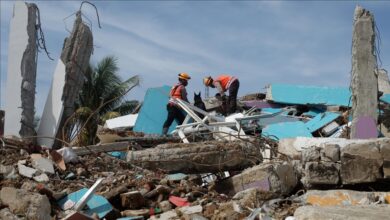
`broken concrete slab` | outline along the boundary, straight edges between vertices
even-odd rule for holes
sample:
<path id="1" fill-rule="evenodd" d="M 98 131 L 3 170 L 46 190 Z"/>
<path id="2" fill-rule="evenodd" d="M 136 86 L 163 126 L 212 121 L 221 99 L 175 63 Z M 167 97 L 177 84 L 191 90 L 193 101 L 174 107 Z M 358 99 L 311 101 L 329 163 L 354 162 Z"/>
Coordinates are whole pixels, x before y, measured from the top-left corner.
<path id="1" fill-rule="evenodd" d="M 370 192 L 347 190 L 308 190 L 305 194 L 300 197 L 303 203 L 318 206 L 339 206 L 362 205 L 367 205 L 374 204 L 381 200 L 388 203 L 390 198 L 390 192 Z"/>
<path id="2" fill-rule="evenodd" d="M 44 172 L 43 174 L 36 176 L 33 177 L 34 180 L 38 182 L 43 183 L 49 182 L 49 178 Z"/>
<path id="3" fill-rule="evenodd" d="M 34 124 L 34 118 L 35 110 L 34 106 L 35 100 L 36 75 L 37 61 L 37 32 L 36 28 L 37 12 L 37 6 L 34 4 L 26 3 L 22 1 L 17 1 L 14 5 L 12 16 L 10 24 L 9 40 L 6 93 L 8 97 L 13 97 L 7 99 L 5 105 L 5 126 L 4 135 L 14 135 L 24 137 L 35 136 Z"/>
<path id="4" fill-rule="evenodd" d="M 17 178 L 18 174 L 17 176 L 16 169 L 12 166 L 5 166 L 1 164 L 0 165 L 0 178 L 9 179 L 13 179 Z"/>
<path id="5" fill-rule="evenodd" d="M 340 173 L 343 184 L 350 184 L 363 183 L 374 182 L 378 179 L 383 178 L 382 174 L 381 169 L 383 162 L 382 156 L 379 150 L 379 146 L 378 141 L 374 140 L 370 143 L 352 143 L 346 146 L 341 149 L 341 169 Z"/>
<path id="6" fill-rule="evenodd" d="M 45 195 L 41 195 L 37 193 L 28 192 L 28 191 L 20 189 L 16 189 L 11 187 L 3 187 L 0 192 L 0 199 L 2 203 L 8 206 L 12 213 L 24 216 L 28 219 L 37 220 L 50 220 L 51 218 L 50 214 L 51 210 L 51 206 L 49 200 Z"/>
<path id="7" fill-rule="evenodd" d="M 294 159 L 301 160 L 301 153 L 303 149 L 309 148 L 313 146 L 323 148 L 328 145 L 332 145 L 337 144 L 341 149 L 346 146 L 353 143 L 358 144 L 368 144 L 366 145 L 376 144 L 387 143 L 390 139 L 390 138 L 382 138 L 362 140 L 356 139 L 358 140 L 353 140 L 341 138 L 315 138 L 299 137 L 294 138 L 290 138 L 279 141 L 278 150 L 280 153 L 288 156 Z"/>
<path id="8" fill-rule="evenodd" d="M 50 174 L 54 174 L 55 173 L 53 163 L 51 160 L 43 157 L 39 157 L 41 158 L 36 158 L 32 160 L 32 165 L 34 168 Z"/>
<path id="9" fill-rule="evenodd" d="M 33 176 L 37 171 L 37 170 L 26 166 L 20 163 L 18 163 L 18 171 L 20 175 L 30 178 L 34 177 Z"/>
<path id="10" fill-rule="evenodd" d="M 300 104 L 305 105 L 309 104 L 322 105 L 329 105 L 348 106 L 349 103 L 350 93 L 349 89 L 344 87 L 340 88 L 334 87 L 335 88 L 328 87 L 306 86 L 297 85 L 277 84 L 271 84 L 267 89 L 266 99 L 277 103 L 288 104 Z"/>
<path id="11" fill-rule="evenodd" d="M 313 219 L 320 220 L 330 220 L 328 219 L 337 220 L 362 220 L 383 219 L 387 219 L 390 215 L 390 205 L 366 205 L 364 206 L 329 206 L 325 207 L 313 206 L 305 206 L 299 207 L 295 212 L 293 217 L 297 220 L 309 220 Z"/>
<path id="12" fill-rule="evenodd" d="M 77 156 L 81 156 L 88 155 L 92 153 L 110 152 L 115 151 L 127 151 L 129 148 L 129 143 L 127 142 L 116 142 L 114 143 L 110 143 L 98 145 L 85 146 L 85 147 L 72 148 L 72 150 Z"/>
<path id="13" fill-rule="evenodd" d="M 184 215 L 189 215 L 193 214 L 202 213 L 203 208 L 202 207 L 201 205 L 196 205 L 198 206 L 190 206 L 182 207 L 178 209 L 180 213 L 181 212 Z"/>
<path id="14" fill-rule="evenodd" d="M 9 208 L 4 208 L 0 210 L 0 219 L 9 220 L 22 220 L 24 219 L 20 218 L 16 215 L 11 212 Z"/>
<path id="15" fill-rule="evenodd" d="M 364 9 L 360 6 L 356 6 L 354 16 L 352 47 L 352 79 L 351 83 L 352 97 L 352 115 L 351 138 L 372 138 L 377 137 L 377 132 L 372 136 L 371 132 L 376 130 L 376 126 L 378 118 L 377 108 L 378 104 L 378 80 L 376 72 L 377 66 L 375 51 L 375 23 L 373 15 L 368 10 Z M 371 126 L 372 129 L 367 129 L 367 122 L 375 124 L 375 129 Z M 365 131 L 361 135 L 361 128 Z"/>
<path id="16" fill-rule="evenodd" d="M 286 195 L 292 191 L 298 183 L 297 176 L 292 165 L 287 163 L 278 163 L 274 162 L 274 163 L 261 164 L 247 169 L 241 173 L 223 181 L 217 185 L 217 190 L 222 192 L 226 192 L 233 195 L 239 192 L 248 189 L 255 188 L 265 193 L 268 193 L 274 196 Z"/>
<path id="17" fill-rule="evenodd" d="M 217 142 L 209 142 L 191 143 L 187 144 L 179 143 L 166 144 L 160 145 L 152 149 L 148 149 L 139 151 L 130 151 L 127 155 L 127 161 L 147 169 L 154 170 L 164 170 L 169 173 L 175 173 L 179 172 L 186 173 L 209 173 L 233 170 L 240 170 L 262 161 L 262 156 L 257 147 L 250 143 L 246 142 Z"/>

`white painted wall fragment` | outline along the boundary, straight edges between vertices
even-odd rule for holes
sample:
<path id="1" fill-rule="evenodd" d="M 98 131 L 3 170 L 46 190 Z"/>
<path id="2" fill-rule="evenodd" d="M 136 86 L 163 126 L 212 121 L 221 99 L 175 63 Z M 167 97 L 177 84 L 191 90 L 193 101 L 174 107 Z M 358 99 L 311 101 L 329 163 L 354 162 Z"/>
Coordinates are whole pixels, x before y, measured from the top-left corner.
<path id="1" fill-rule="evenodd" d="M 25 137 L 28 136 L 33 136 L 35 132 L 33 127 L 34 113 L 35 88 L 36 72 L 36 57 L 37 53 L 36 40 L 36 5 L 25 3 L 21 1 L 16 1 L 13 10 L 13 15 L 11 19 L 10 26 L 7 74 L 6 94 L 5 107 L 5 124 L 4 133 L 6 136 L 13 135 Z"/>
<path id="2" fill-rule="evenodd" d="M 63 88 L 65 84 L 65 66 L 63 62 L 59 59 L 56 67 L 48 97 L 47 98 L 42 116 L 40 122 L 38 130 L 38 136 L 49 137 L 56 137 L 56 132 L 59 126 L 60 120 L 62 116 L 63 110 L 63 103 L 61 99 L 62 98 Z M 51 148 L 54 142 L 54 139 L 44 138 L 38 138 L 37 140 L 39 145 L 44 145 Z"/>

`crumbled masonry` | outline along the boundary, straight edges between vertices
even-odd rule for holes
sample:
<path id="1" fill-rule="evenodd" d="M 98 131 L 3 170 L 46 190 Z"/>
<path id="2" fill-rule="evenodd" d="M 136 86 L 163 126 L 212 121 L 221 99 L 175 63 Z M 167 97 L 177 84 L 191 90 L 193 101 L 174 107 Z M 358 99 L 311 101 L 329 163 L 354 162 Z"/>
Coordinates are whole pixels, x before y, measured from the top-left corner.
<path id="1" fill-rule="evenodd" d="M 6 219 L 117 220 L 143 219 L 182 220 L 251 220 L 260 219 L 264 220 L 387 219 L 390 214 L 390 134 L 383 125 L 390 125 L 390 86 L 386 70 L 377 70 L 374 52 L 375 34 L 373 16 L 365 9 L 356 6 L 354 23 L 351 91 L 347 88 L 339 88 L 278 84 L 270 84 L 266 94 L 259 93 L 249 94 L 239 99 L 237 103 L 239 112 L 226 116 L 219 112 L 221 103 L 217 98 L 206 99 L 206 111 L 179 99 L 172 99 L 188 116 L 181 125 L 173 126 L 168 136 L 161 135 L 161 129 L 167 113 L 166 106 L 168 99 L 161 90 L 169 92 L 169 86 L 148 89 L 142 107 L 131 115 L 132 123 L 123 123 L 120 118 L 107 120 L 105 124 L 101 123 L 96 135 L 100 142 L 89 146 L 75 146 L 75 142 L 67 143 L 60 149 L 52 148 L 54 137 L 61 138 L 61 132 L 65 121 L 73 112 L 74 103 L 81 86 L 92 50 L 92 35 L 90 29 L 81 20 L 81 12 L 77 13 L 72 33 L 65 41 L 38 131 L 38 135 L 48 135 L 49 139 L 38 138 L 38 145 L 19 137 L 0 136 L 0 219 Z M 12 53 L 24 52 L 22 63 L 28 68 L 33 64 L 28 53 L 34 49 L 29 47 L 16 48 Z M 28 88 L 25 92 L 31 92 L 36 87 L 26 83 L 28 78 L 16 79 Z M 16 10 L 32 6 L 18 1 Z M 22 92 L 22 97 L 30 100 L 24 104 L 34 107 L 33 101 Z M 27 76 L 35 79 L 35 70 Z M 378 119 L 377 111 L 386 113 Z M 28 131 L 22 129 L 21 136 L 26 135 Z M 352 107 L 348 100 L 352 94 Z M 6 108 L 5 117 L 10 110 Z M 0 121 L 5 113 L 1 112 Z M 10 128 L 6 122 L 5 129 Z"/>

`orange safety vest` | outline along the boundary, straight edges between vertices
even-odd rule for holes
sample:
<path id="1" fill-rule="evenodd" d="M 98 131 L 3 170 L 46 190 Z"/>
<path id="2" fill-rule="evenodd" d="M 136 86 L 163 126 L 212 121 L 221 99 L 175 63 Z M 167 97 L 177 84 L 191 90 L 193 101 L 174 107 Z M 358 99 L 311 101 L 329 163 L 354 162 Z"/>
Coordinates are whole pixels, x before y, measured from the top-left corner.
<path id="1" fill-rule="evenodd" d="M 227 75 L 221 75 L 216 78 L 215 82 L 219 82 L 221 84 L 222 88 L 224 91 L 224 92 L 230 87 L 231 83 L 235 81 L 236 79 L 235 77 Z"/>
<path id="2" fill-rule="evenodd" d="M 183 99 L 182 94 L 182 89 L 184 89 L 184 86 L 183 85 L 179 83 L 179 84 L 176 85 L 172 87 L 172 88 L 170 92 L 170 97 L 176 98 L 179 99 Z"/>

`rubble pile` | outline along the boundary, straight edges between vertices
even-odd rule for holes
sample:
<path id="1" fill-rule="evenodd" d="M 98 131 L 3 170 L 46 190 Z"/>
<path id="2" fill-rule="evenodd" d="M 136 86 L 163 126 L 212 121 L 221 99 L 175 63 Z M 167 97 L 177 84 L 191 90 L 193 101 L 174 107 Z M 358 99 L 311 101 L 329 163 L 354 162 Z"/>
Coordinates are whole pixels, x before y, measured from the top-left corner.
<path id="1" fill-rule="evenodd" d="M 38 145 L 33 141 L 7 135 L 0 138 L 0 219 L 105 219 L 109 220 L 152 219 L 216 220 L 255 219 L 283 219 L 292 220 L 317 219 L 386 219 L 390 214 L 390 136 L 386 127 L 389 123 L 390 95 L 385 92 L 390 85 L 386 71 L 377 69 L 375 54 L 375 36 L 373 15 L 359 6 L 355 9 L 353 42 L 352 83 L 351 88 L 338 88 L 276 84 L 268 85 L 266 93 L 248 94 L 237 101 L 238 111 L 226 116 L 222 98 L 212 97 L 203 100 L 202 109 L 183 100 L 171 97 L 169 102 L 179 107 L 187 114 L 184 123 L 171 127 L 168 135 L 161 135 L 161 129 L 167 114 L 166 106 L 170 87 L 148 88 L 143 104 L 138 113 L 107 120 L 97 131 L 98 144 L 89 146 L 75 146 L 77 141 L 67 142 L 61 138 L 61 132 L 74 110 L 74 101 L 77 97 L 92 50 L 92 32 L 81 20 L 81 11 L 77 12 L 71 36 L 66 39 L 38 132 Z M 28 6 L 18 3 L 21 9 Z M 14 120 L 15 128 L 19 120 Z"/>

